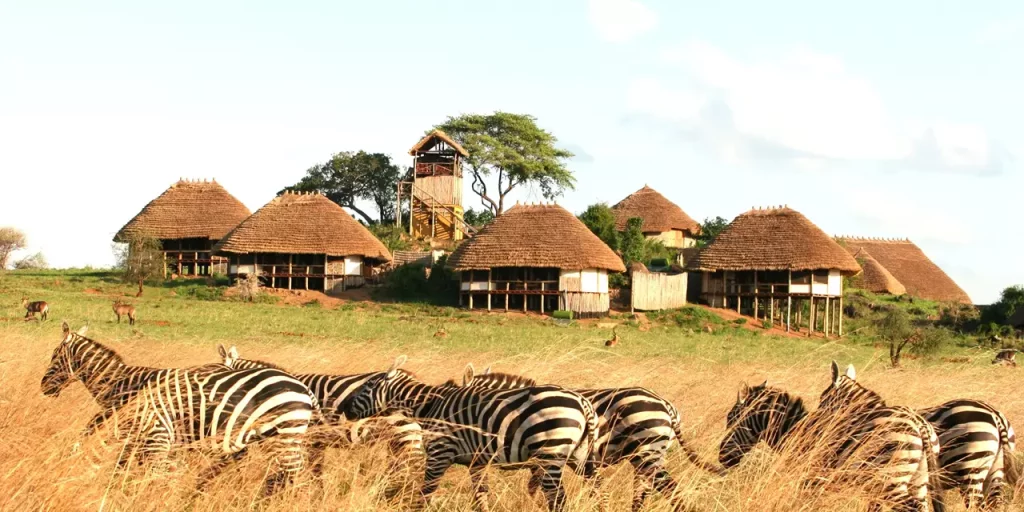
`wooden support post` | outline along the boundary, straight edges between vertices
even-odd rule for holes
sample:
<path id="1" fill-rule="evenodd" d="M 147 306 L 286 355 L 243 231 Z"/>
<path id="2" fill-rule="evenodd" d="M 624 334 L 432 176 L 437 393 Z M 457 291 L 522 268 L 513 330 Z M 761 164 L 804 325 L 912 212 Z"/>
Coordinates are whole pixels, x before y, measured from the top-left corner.
<path id="1" fill-rule="evenodd" d="M 325 294 L 328 290 L 328 256 L 329 255 L 325 254 L 324 266 L 323 279 L 323 290 Z M 345 288 L 345 273 L 343 268 L 342 279 L 343 292 Z"/>
<path id="2" fill-rule="evenodd" d="M 771 284 L 770 287 L 769 312 L 769 325 L 774 326 L 775 310 L 775 305 L 774 296 L 775 292 L 774 288 L 774 284 Z"/>
<path id="3" fill-rule="evenodd" d="M 436 210 L 434 205 L 432 201 L 431 206 L 431 237 L 432 239 L 436 237 Z"/>
<path id="4" fill-rule="evenodd" d="M 401 212 L 402 190 L 402 183 L 401 181 L 397 184 L 396 199 L 395 222 L 399 229 L 401 228 Z"/>
<path id="5" fill-rule="evenodd" d="M 509 308 L 509 297 L 510 283 L 506 282 L 505 306 L 505 311 L 507 312 Z"/>
<path id="6" fill-rule="evenodd" d="M 825 305 L 824 322 L 824 327 L 825 337 L 828 338 L 831 333 L 830 316 L 831 306 L 830 297 L 826 295 L 825 301 L 826 307 Z"/>
<path id="7" fill-rule="evenodd" d="M 540 301 L 540 313 L 543 315 L 545 311 L 545 306 L 544 301 L 545 297 L 543 293 L 545 289 L 545 284 L 542 280 L 541 285 L 541 294 L 539 295 Z"/>
<path id="8" fill-rule="evenodd" d="M 292 284 L 293 264 L 293 254 L 289 254 L 288 273 L 289 274 L 288 281 L 288 290 L 292 289 L 293 283 Z"/>
<path id="9" fill-rule="evenodd" d="M 839 318 L 838 325 L 838 336 L 841 338 L 843 335 L 843 318 L 844 314 L 843 307 L 843 302 L 842 289 L 839 298 L 839 302 L 838 307 L 839 311 L 838 320 Z"/>
<path id="10" fill-rule="evenodd" d="M 792 273 L 791 269 L 788 273 L 787 300 L 786 321 L 786 331 L 790 333 L 791 327 L 791 316 L 792 294 Z"/>
<path id="11" fill-rule="evenodd" d="M 487 301 L 487 310 L 491 312 L 492 306 L 492 296 L 491 291 L 493 286 L 492 281 L 492 270 L 488 268 L 488 278 Z"/>
<path id="12" fill-rule="evenodd" d="M 308 290 L 309 288 L 309 280 L 310 268 L 307 264 L 305 271 L 306 276 L 304 282 L 305 280 L 305 289 Z"/>
<path id="13" fill-rule="evenodd" d="M 161 251 L 162 252 L 163 272 L 163 277 L 166 281 L 167 277 L 167 256 L 166 251 Z M 129 251 L 131 250 L 130 247 L 131 247 L 129 244 Z"/>
<path id="14" fill-rule="evenodd" d="M 276 264 L 272 264 L 271 269 L 271 282 L 275 282 L 276 280 Z M 290 282 L 289 284 L 289 290 L 290 288 Z"/>
<path id="15" fill-rule="evenodd" d="M 472 280 L 471 283 L 471 289 L 469 290 L 468 297 L 468 305 L 470 310 L 474 309 L 473 308 L 473 301 L 472 284 Z"/>
<path id="16" fill-rule="evenodd" d="M 410 196 L 409 201 L 410 201 L 409 224 L 409 232 L 411 236 L 413 233 L 413 215 L 415 199 L 415 183 L 414 181 L 410 188 Z M 400 211 L 395 214 L 400 216 Z"/>
<path id="17" fill-rule="evenodd" d="M 754 292 L 753 315 L 755 319 L 758 319 L 759 304 L 758 289 L 758 279 L 757 272 L 755 269 L 754 274 Z"/>
<path id="18" fill-rule="evenodd" d="M 816 316 L 816 312 L 813 286 L 814 282 L 813 270 L 809 274 L 809 290 L 810 294 L 809 305 L 809 323 L 808 321 L 809 328 L 808 337 L 812 336 L 815 331 Z"/>

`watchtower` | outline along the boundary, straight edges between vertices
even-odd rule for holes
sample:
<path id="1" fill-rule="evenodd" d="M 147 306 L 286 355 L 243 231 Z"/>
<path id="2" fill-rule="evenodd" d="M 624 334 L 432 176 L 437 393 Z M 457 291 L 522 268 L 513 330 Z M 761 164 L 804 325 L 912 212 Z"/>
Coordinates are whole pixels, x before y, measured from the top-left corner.
<path id="1" fill-rule="evenodd" d="M 399 213 L 404 199 L 409 201 L 409 232 L 414 238 L 450 241 L 461 240 L 464 235 L 472 235 L 473 229 L 463 221 L 462 195 L 463 183 L 462 178 L 461 159 L 468 156 L 466 150 L 441 130 L 434 130 L 425 136 L 408 151 L 414 158 L 413 166 L 398 187 L 398 201 Z M 398 215 L 400 225 L 402 215 Z"/>

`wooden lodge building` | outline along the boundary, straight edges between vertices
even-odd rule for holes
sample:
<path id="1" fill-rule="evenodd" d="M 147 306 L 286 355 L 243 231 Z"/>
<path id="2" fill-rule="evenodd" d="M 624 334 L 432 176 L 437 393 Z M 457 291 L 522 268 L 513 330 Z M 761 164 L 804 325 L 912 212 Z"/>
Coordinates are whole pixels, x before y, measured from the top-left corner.
<path id="1" fill-rule="evenodd" d="M 361 286 L 371 274 L 375 266 L 391 261 L 392 257 L 386 247 L 362 225 L 351 217 L 343 208 L 321 194 L 303 194 L 286 192 L 271 201 L 239 224 L 213 248 L 215 253 L 229 258 L 229 277 L 257 274 L 267 286 L 275 288 L 320 290 L 326 293 L 343 291 L 348 287 Z"/>
<path id="2" fill-rule="evenodd" d="M 115 234 L 113 241 L 126 244 L 141 237 L 159 240 L 164 257 L 164 278 L 169 272 L 183 276 L 207 275 L 227 272 L 227 260 L 210 254 L 212 246 L 236 226 L 250 215 L 250 210 L 215 181 L 179 180 L 150 202 L 134 217 Z"/>
<path id="3" fill-rule="evenodd" d="M 899 286 L 890 288 L 879 286 L 863 286 L 871 291 L 896 295 L 906 294 L 928 300 L 969 304 L 972 302 L 966 292 L 961 288 L 914 243 L 906 239 L 892 239 L 849 237 L 839 237 L 837 241 L 861 262 L 864 267 L 864 278 L 867 282 L 870 273 L 868 267 L 873 265 L 871 259 L 885 270 Z"/>
<path id="4" fill-rule="evenodd" d="M 647 185 L 630 195 L 612 207 L 616 220 L 616 229 L 621 232 L 626 230 L 628 219 L 633 218 L 640 218 L 644 221 L 641 228 L 646 238 L 660 240 L 667 248 L 682 249 L 694 247 L 696 243 L 695 237 L 700 233 L 700 225 L 683 211 L 680 207 Z"/>
<path id="5" fill-rule="evenodd" d="M 398 183 L 396 217 L 398 224 L 402 223 L 401 215 L 403 202 L 409 202 L 408 226 L 410 235 L 415 238 L 454 242 L 460 240 L 466 235 L 472 235 L 474 228 L 465 223 L 462 201 L 463 179 L 461 159 L 469 156 L 465 149 L 441 130 L 434 130 L 425 136 L 410 149 L 409 154 L 414 157 L 414 164 L 407 175 Z"/>
<path id="6" fill-rule="evenodd" d="M 460 273 L 460 304 L 471 308 L 534 311 L 572 310 L 577 316 L 601 316 L 609 311 L 608 272 L 625 272 L 625 267 L 619 257 L 570 212 L 555 204 L 533 205 L 517 204 L 499 216 L 471 239 L 464 242 L 448 259 L 448 265 Z"/>
<path id="7" fill-rule="evenodd" d="M 687 265 L 688 270 L 703 271 L 701 298 L 713 307 L 734 309 L 740 313 L 763 319 L 773 325 L 785 324 L 787 331 L 807 324 L 809 333 L 817 332 L 842 335 L 842 309 L 843 277 L 855 275 L 862 270 L 851 254 L 801 214 L 787 207 L 750 210 L 740 215 Z"/>

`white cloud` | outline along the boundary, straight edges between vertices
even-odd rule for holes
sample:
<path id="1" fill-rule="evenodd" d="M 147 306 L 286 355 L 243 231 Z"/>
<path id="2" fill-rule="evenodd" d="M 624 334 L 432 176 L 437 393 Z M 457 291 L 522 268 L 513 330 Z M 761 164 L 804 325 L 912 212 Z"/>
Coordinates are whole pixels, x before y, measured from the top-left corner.
<path id="1" fill-rule="evenodd" d="M 857 224 L 869 231 L 865 233 L 849 233 L 855 235 L 901 238 L 909 238 L 918 243 L 935 243 L 950 246 L 968 246 L 974 243 L 972 235 L 975 231 L 963 220 L 962 216 L 954 214 L 944 203 L 924 202 L 903 191 L 896 191 L 877 186 L 867 187 L 849 184 L 844 192 L 846 204 L 844 210 L 849 212 L 856 218 Z"/>
<path id="2" fill-rule="evenodd" d="M 658 15 L 645 5 L 637 0 L 590 0 L 588 7 L 588 19 L 600 36 L 604 39 L 611 42 L 625 42 L 656 27 L 658 22 Z"/>
<path id="3" fill-rule="evenodd" d="M 840 59 L 805 49 L 794 49 L 771 59 L 741 60 L 712 45 L 695 43 L 662 52 L 664 62 L 681 66 L 691 82 L 681 87 L 672 87 L 655 78 L 636 79 L 628 90 L 627 102 L 632 110 L 675 124 L 688 138 L 713 149 L 748 159 L 812 159 L 879 162 L 909 168 L 985 173 L 999 172 L 1004 156 L 981 127 L 944 121 L 922 122 L 895 119 L 887 110 L 879 93 L 868 80 L 848 71 Z"/>
<path id="4" fill-rule="evenodd" d="M 1024 29 L 1024 20 L 1016 18 L 993 20 L 987 24 L 978 32 L 977 41 L 981 44 L 995 44 L 1007 42 L 1012 39 Z"/>

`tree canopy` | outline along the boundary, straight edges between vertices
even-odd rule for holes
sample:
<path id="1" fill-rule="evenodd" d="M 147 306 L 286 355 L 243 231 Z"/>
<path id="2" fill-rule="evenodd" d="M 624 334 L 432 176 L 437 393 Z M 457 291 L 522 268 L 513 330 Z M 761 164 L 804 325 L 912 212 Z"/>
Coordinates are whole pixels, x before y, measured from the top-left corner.
<path id="1" fill-rule="evenodd" d="M 484 209 L 479 211 L 469 208 L 464 213 L 463 221 L 475 228 L 481 228 L 494 220 L 494 215 L 490 209 Z"/>
<path id="2" fill-rule="evenodd" d="M 374 218 L 356 205 L 356 201 L 363 200 L 373 203 L 377 210 L 377 221 L 382 222 L 394 221 L 396 202 L 396 187 L 401 175 L 399 167 L 392 162 L 390 156 L 380 153 L 369 153 L 359 151 L 337 153 L 328 162 L 315 165 L 306 170 L 306 175 L 298 183 L 283 190 L 298 192 L 319 192 L 341 206 L 351 209 L 368 224 L 374 223 Z"/>
<path id="3" fill-rule="evenodd" d="M 555 146 L 557 139 L 550 133 L 538 127 L 535 118 L 529 115 L 497 112 L 488 115 L 468 114 L 449 118 L 437 127 L 445 132 L 465 148 L 470 155 L 464 159 L 464 167 L 472 176 L 471 188 L 480 198 L 482 204 L 496 216 L 504 212 L 506 196 L 517 187 L 524 185 L 536 185 L 545 199 L 552 200 L 560 195 L 566 189 L 574 189 L 575 181 L 572 172 L 565 166 L 565 161 L 572 157 L 573 153 Z M 490 190 L 487 179 L 496 177 L 496 188 Z"/>
<path id="4" fill-rule="evenodd" d="M 611 208 L 605 203 L 596 203 L 589 206 L 583 213 L 578 216 L 579 220 L 585 224 L 595 235 L 603 241 L 613 250 L 618 250 L 620 243 L 620 235 L 616 229 L 616 221 L 615 216 Z"/>
<path id="5" fill-rule="evenodd" d="M 23 232 L 13 227 L 0 227 L 0 270 L 7 269 L 11 254 L 15 251 L 25 248 L 27 244 L 27 238 Z"/>
<path id="6" fill-rule="evenodd" d="M 704 247 L 711 243 L 729 224 L 728 220 L 719 216 L 712 218 L 707 216 L 701 224 L 701 232 L 696 238 L 696 243 L 697 247 Z"/>
<path id="7" fill-rule="evenodd" d="M 999 301 L 986 308 L 982 318 L 982 322 L 987 323 L 1004 324 L 1012 317 L 1019 308 L 1024 308 L 1024 286 L 1020 285 L 1006 287 L 1002 292 Z"/>

